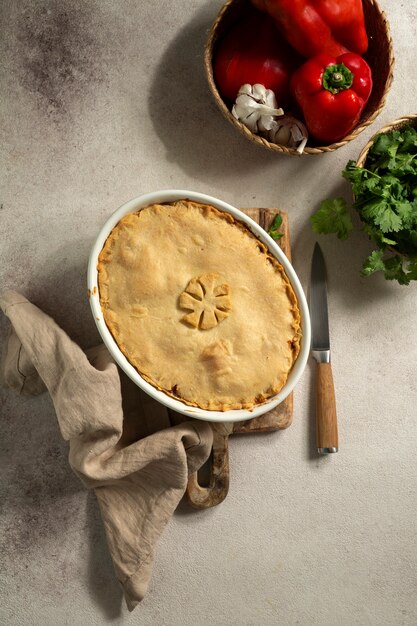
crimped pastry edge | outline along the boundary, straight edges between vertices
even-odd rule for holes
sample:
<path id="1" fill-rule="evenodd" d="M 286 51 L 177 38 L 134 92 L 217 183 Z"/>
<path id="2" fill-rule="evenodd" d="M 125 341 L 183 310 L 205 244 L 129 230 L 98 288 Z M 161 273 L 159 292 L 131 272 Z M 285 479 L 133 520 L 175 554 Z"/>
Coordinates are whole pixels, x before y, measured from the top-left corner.
<path id="1" fill-rule="evenodd" d="M 100 305 L 106 325 L 119 349 L 122 353 L 143 379 L 160 391 L 190 407 L 195 407 L 205 410 L 224 411 L 239 409 L 251 410 L 255 407 L 263 404 L 279 393 L 286 383 L 289 375 L 299 354 L 302 334 L 301 323 L 301 317 L 297 298 L 290 281 L 282 265 L 265 244 L 255 235 L 247 224 L 232 215 L 209 204 L 193 201 L 185 198 L 170 202 L 156 202 L 129 213 L 122 217 L 109 234 L 98 256 L 97 270 Z M 244 231 L 246 235 L 253 239 L 261 252 L 265 254 L 266 258 L 281 275 L 285 284 L 287 296 L 291 304 L 291 310 L 293 317 L 292 325 L 294 332 L 293 339 L 291 340 L 292 364 L 288 371 L 282 384 L 273 386 L 268 394 L 260 393 L 253 400 L 246 402 L 235 402 L 223 403 L 218 401 L 202 402 L 193 401 L 177 395 L 171 389 L 167 389 L 159 385 L 146 371 L 142 371 L 135 363 L 123 342 L 118 339 L 117 323 L 112 320 L 105 305 L 108 301 L 108 275 L 106 267 L 111 260 L 111 256 L 107 255 L 115 237 L 115 232 L 123 220 L 127 215 L 136 214 L 153 206 L 172 206 L 185 203 L 191 207 L 210 213 L 234 225 Z"/>

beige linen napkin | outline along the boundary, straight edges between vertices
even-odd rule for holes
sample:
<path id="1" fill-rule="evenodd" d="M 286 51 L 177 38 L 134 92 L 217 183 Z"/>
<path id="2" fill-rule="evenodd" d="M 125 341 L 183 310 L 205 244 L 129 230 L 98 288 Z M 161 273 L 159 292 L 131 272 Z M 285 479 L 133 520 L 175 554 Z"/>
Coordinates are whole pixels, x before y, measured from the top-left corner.
<path id="1" fill-rule="evenodd" d="M 106 349 L 102 346 L 85 354 L 52 319 L 18 293 L 9 290 L 0 295 L 0 305 L 12 324 L 8 341 L 2 350 L 2 383 L 24 394 L 39 394 L 47 388 L 52 397 L 62 435 L 69 443 L 69 463 L 86 487 L 94 489 L 99 502 L 108 543 L 117 576 L 123 588 L 128 607 L 131 611 L 143 598 L 148 588 L 156 543 L 186 489 L 188 473 L 196 471 L 208 457 L 212 443 L 212 431 L 207 423 L 193 421 L 170 427 L 166 408 L 151 399 L 126 378 L 122 377 Z"/>

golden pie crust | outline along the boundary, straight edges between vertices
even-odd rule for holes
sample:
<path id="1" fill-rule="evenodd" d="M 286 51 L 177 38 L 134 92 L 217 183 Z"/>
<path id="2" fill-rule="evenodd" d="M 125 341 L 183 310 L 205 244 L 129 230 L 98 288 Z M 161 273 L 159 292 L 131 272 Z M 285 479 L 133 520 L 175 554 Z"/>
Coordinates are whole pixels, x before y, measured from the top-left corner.
<path id="1" fill-rule="evenodd" d="M 282 266 L 242 222 L 210 205 L 182 200 L 167 204 L 155 204 L 123 217 L 110 233 L 99 256 L 98 265 L 98 281 L 100 301 L 105 321 L 121 351 L 144 379 L 163 392 L 189 405 L 211 410 L 250 409 L 279 392 L 285 383 L 300 349 L 301 326 L 297 299 Z"/>

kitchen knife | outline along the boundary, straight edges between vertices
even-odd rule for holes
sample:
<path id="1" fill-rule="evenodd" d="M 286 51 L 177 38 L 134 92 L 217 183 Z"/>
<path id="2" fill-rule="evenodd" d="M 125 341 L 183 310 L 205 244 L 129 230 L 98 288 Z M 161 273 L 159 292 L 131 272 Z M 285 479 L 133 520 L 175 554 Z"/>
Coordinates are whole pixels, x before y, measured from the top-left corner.
<path id="1" fill-rule="evenodd" d="M 335 395 L 330 358 L 330 345 L 326 277 L 326 268 L 320 245 L 316 243 L 312 258 L 310 296 L 310 308 L 312 328 L 312 355 L 317 362 L 316 416 L 317 449 L 319 454 L 333 453 L 338 452 L 338 434 Z"/>

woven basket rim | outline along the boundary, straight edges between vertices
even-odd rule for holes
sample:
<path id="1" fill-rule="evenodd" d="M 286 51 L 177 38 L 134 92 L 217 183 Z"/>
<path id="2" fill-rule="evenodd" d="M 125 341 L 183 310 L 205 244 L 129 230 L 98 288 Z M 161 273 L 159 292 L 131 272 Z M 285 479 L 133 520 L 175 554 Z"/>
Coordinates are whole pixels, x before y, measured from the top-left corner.
<path id="1" fill-rule="evenodd" d="M 385 125 L 374 134 L 363 148 L 360 153 L 356 162 L 357 167 L 363 167 L 366 161 L 367 155 L 375 140 L 378 135 L 383 134 L 410 124 L 416 127 L 417 123 L 417 114 L 413 114 L 405 115 Z"/>
<path id="2" fill-rule="evenodd" d="M 393 70 L 395 62 L 390 26 L 384 11 L 380 7 L 377 0 L 362 0 L 375 7 L 383 20 L 387 42 L 388 61 L 389 69 L 381 98 L 377 107 L 365 121 L 360 124 L 348 135 L 341 140 L 332 144 L 321 146 L 306 147 L 301 155 L 294 148 L 272 143 L 260 136 L 253 133 L 242 123 L 233 116 L 221 97 L 214 80 L 212 59 L 214 43 L 218 26 L 231 5 L 237 0 L 227 0 L 220 10 L 210 29 L 204 52 L 204 65 L 207 79 L 213 96 L 224 117 L 231 123 L 248 139 L 254 143 L 274 152 L 288 154 L 293 156 L 314 155 L 332 152 L 345 145 L 355 138 L 374 121 L 384 107 L 388 93 L 391 87 L 393 79 Z"/>

